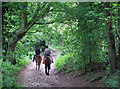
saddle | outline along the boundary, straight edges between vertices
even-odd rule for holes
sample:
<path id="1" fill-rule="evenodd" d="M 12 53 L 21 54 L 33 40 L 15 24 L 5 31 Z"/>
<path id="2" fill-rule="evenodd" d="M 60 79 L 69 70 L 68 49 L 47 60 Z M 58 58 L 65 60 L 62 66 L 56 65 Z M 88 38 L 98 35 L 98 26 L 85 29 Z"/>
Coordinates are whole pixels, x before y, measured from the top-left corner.
<path id="1" fill-rule="evenodd" d="M 49 57 L 50 61 L 51 64 L 52 62 L 51 57 L 50 56 L 45 56 L 44 61 L 44 63 L 47 59 L 47 57 Z"/>
<path id="2" fill-rule="evenodd" d="M 39 57 L 40 59 L 41 57 L 41 55 L 39 54 L 35 56 L 35 61 L 37 57 L 37 61 Z"/>
<path id="3" fill-rule="evenodd" d="M 42 56 L 39 54 L 37 55 L 35 56 Z"/>

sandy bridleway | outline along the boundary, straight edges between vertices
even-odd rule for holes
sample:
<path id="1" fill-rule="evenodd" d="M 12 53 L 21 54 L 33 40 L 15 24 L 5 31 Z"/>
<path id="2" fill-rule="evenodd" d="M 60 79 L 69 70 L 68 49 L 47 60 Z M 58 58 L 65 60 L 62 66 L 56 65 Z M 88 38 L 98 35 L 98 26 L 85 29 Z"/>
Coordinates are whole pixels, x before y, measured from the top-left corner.
<path id="1" fill-rule="evenodd" d="M 56 86 L 61 84 L 58 84 L 57 80 L 57 76 L 54 75 L 57 73 L 57 69 L 54 64 L 53 62 L 51 65 L 50 74 L 48 77 L 45 73 L 45 68 L 44 67 L 43 60 L 41 63 L 40 70 L 35 69 L 36 67 L 36 62 L 32 62 L 32 60 L 30 63 L 24 70 L 20 71 L 19 76 L 19 82 L 25 87 L 58 87 Z M 51 54 L 53 58 L 54 62 L 55 62 L 56 57 L 59 53 L 61 51 L 51 48 L 50 46 L 50 48 L 54 50 L 54 51 L 56 51 Z"/>
<path id="2" fill-rule="evenodd" d="M 19 82 L 22 86 L 23 84 L 23 87 L 101 87 L 104 85 L 99 81 L 91 83 L 89 83 L 85 81 L 83 76 L 78 76 L 74 73 L 70 72 L 72 73 L 66 74 L 68 73 L 62 73 L 64 72 L 59 73 L 58 74 L 57 69 L 54 64 L 55 62 L 56 57 L 60 52 L 60 50 L 52 49 L 54 48 L 49 47 L 49 48 L 54 50 L 55 51 L 51 54 L 54 60 L 54 63 L 51 64 L 50 74 L 49 76 L 45 74 L 45 71 L 44 64 L 41 62 L 40 70 L 37 70 L 36 67 L 36 63 L 31 61 L 29 65 L 24 68 L 26 69 L 21 70 L 18 76 L 19 76 Z"/>

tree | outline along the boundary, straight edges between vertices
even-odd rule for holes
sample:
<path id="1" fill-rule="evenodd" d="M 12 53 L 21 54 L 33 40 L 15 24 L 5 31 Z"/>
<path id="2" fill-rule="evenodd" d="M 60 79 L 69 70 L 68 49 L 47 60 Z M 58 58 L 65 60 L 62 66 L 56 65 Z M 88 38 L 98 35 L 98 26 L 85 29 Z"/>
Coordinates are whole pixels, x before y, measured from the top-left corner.
<path id="1" fill-rule="evenodd" d="M 48 24 L 51 24 L 57 22 L 62 22 L 65 20 L 60 18 L 58 18 L 64 14 L 59 13 L 57 14 L 55 10 L 57 10 L 61 9 L 61 5 L 60 7 L 56 7 L 56 6 L 61 3 L 57 3 L 43 2 L 44 3 L 40 2 L 30 3 L 24 2 L 26 3 L 21 2 L 19 3 L 15 3 L 11 2 L 13 3 L 7 2 L 9 3 L 3 3 L 3 34 L 3 47 L 5 51 L 5 52 L 4 56 L 5 55 L 7 54 L 8 58 L 11 51 L 12 53 L 16 50 L 15 49 L 17 42 L 21 40 L 31 28 L 35 25 L 39 25 L 39 27 L 44 25 L 44 26 Z M 51 37 L 50 38 L 51 40 Z"/>
<path id="2" fill-rule="evenodd" d="M 15 47 L 17 42 L 21 39 L 22 39 L 23 35 L 24 37 L 25 35 L 30 28 L 35 24 L 35 22 L 39 20 L 39 18 L 43 18 L 50 10 L 49 11 L 50 7 L 50 3 L 44 3 L 40 8 L 40 3 L 38 3 L 37 8 L 34 13 L 34 15 L 30 21 L 28 23 L 27 19 L 27 15 L 24 11 L 21 16 L 22 16 L 21 19 L 22 20 L 20 25 L 21 27 L 19 29 L 15 30 L 15 33 L 12 37 L 12 39 L 11 37 L 8 43 L 8 52 L 14 52 Z M 23 7 L 26 9 L 27 7 L 27 3 L 23 3 L 22 6 Z M 41 11 L 43 12 L 40 12 Z"/>
<path id="3" fill-rule="evenodd" d="M 6 43 L 8 44 L 7 50 L 7 54 L 9 54 L 9 52 L 14 52 L 15 50 L 16 45 L 18 41 L 22 39 L 28 31 L 36 22 L 41 20 L 44 19 L 45 16 L 51 11 L 53 10 L 50 10 L 51 3 L 47 3 L 45 2 L 41 4 L 42 3 L 33 3 L 35 4 L 29 3 L 24 3 L 20 2 L 22 3 L 5 3 L 3 7 L 3 11 L 4 10 L 4 6 L 7 6 L 8 11 L 4 13 L 6 14 L 3 15 L 4 19 L 3 17 L 4 20 L 3 21 L 7 20 L 4 18 L 9 15 L 8 14 L 12 17 L 9 18 L 12 18 L 14 16 L 19 17 L 19 19 L 17 19 L 19 25 L 17 27 L 15 26 L 13 27 L 17 29 L 15 29 L 11 32 L 12 34 L 13 35 L 9 37 L 11 38 L 7 38 L 10 40 Z M 30 13 L 28 8 L 30 7 L 33 11 L 35 13 L 32 13 L 32 10 Z M 18 8 L 19 8 L 17 12 L 16 9 Z M 6 27 L 8 25 L 7 23 Z M 40 23 L 43 24 L 45 23 Z M 4 25 L 3 28 L 4 30 Z M 35 8 L 33 8 L 34 6 Z M 13 29 L 12 27 L 11 29 Z M 36 4 L 36 7 L 35 6 Z"/>
<path id="4" fill-rule="evenodd" d="M 115 40 L 114 35 L 112 31 L 112 20 L 110 11 L 108 10 L 110 7 L 110 3 L 106 2 L 105 5 L 106 9 L 105 7 L 105 18 L 107 19 L 106 22 L 106 28 L 108 37 L 109 49 L 109 57 L 110 63 L 110 67 L 112 74 L 114 72 L 116 68 L 116 64 L 115 59 L 116 61 L 115 56 L 116 56 L 115 45 Z"/>
<path id="5" fill-rule="evenodd" d="M 118 21 L 118 36 L 119 40 L 118 53 L 119 53 L 118 60 L 118 66 L 120 69 L 120 2 L 118 2 L 118 18 L 119 16 Z"/>
<path id="6" fill-rule="evenodd" d="M 0 61 L 2 57 L 2 30 L 0 30 Z M 2 3 L 0 1 L 0 29 L 2 29 L 2 22 L 1 17 L 2 19 L 1 15 L 2 17 Z"/>

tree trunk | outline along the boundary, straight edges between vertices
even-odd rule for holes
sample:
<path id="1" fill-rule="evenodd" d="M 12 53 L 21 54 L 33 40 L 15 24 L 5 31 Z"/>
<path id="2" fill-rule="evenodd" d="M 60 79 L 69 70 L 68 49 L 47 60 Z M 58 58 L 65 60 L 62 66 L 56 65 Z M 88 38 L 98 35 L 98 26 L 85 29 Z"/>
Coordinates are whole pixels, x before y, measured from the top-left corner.
<path id="1" fill-rule="evenodd" d="M 25 32 L 18 32 L 20 33 L 15 35 L 9 40 L 8 44 L 7 55 L 10 60 L 10 56 L 14 56 L 12 55 L 9 55 L 9 53 L 10 51 L 13 55 L 13 53 L 15 50 L 16 45 L 19 40 L 22 39 L 22 38 L 25 34 L 27 31 Z M 12 60 L 11 58 L 11 63 L 15 65 L 16 63 L 16 59 L 14 57 Z"/>
<path id="2" fill-rule="evenodd" d="M 118 31 L 119 35 L 118 33 L 119 37 L 119 42 L 118 53 L 119 53 L 118 58 L 118 68 L 120 68 L 120 18 L 118 18 L 118 29 L 119 33 Z M 118 2 L 118 17 L 120 17 L 120 2 Z"/>
<path id="3" fill-rule="evenodd" d="M 13 54 L 13 53 L 15 50 L 15 49 L 17 42 L 23 38 L 24 35 L 25 37 L 25 35 L 30 28 L 29 29 L 29 25 L 31 25 L 30 23 L 27 28 L 27 15 L 25 13 L 24 11 L 21 15 L 21 22 L 20 29 L 16 30 L 15 34 L 16 32 L 16 34 L 13 35 L 12 38 L 11 37 L 8 43 L 7 55 L 10 60 L 10 57 L 11 55 L 9 55 L 9 51 L 10 52 Z M 12 60 L 11 58 L 11 63 L 15 65 L 16 64 L 16 60 L 14 57 Z M 27 8 L 27 3 L 25 3 L 24 2 L 23 7 Z M 13 55 L 12 55 L 12 56 L 13 56 Z"/>
<path id="4" fill-rule="evenodd" d="M 85 74 L 87 72 L 86 61 L 85 55 L 84 54 L 83 58 L 85 66 L 84 70 Z"/>
<path id="5" fill-rule="evenodd" d="M 0 1 L 0 61 L 2 57 L 2 3 Z"/>
<path id="6" fill-rule="evenodd" d="M 2 2 L 0 2 L 0 62 L 3 62 L 1 61 L 2 57 Z M 0 63 L 0 88 L 2 88 L 2 63 Z"/>
<path id="7" fill-rule="evenodd" d="M 105 9 L 106 14 L 105 17 L 108 18 L 109 16 L 109 20 L 106 20 L 106 27 L 108 38 L 109 49 L 109 53 L 110 67 L 111 73 L 113 73 L 114 72 L 116 68 L 115 55 L 115 42 L 114 35 L 112 31 L 112 20 L 110 16 L 111 16 L 110 11 Z M 110 3 L 108 2 L 105 3 L 106 8 L 110 8 Z"/>

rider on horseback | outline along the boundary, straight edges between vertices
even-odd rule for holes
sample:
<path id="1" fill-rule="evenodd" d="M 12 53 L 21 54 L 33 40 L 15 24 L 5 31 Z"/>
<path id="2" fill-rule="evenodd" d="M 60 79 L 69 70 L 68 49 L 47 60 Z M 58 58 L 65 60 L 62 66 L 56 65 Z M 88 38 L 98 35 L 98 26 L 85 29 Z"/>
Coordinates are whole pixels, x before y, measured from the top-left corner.
<path id="1" fill-rule="evenodd" d="M 53 64 L 53 59 L 51 55 L 50 55 L 51 53 L 50 48 L 49 50 L 47 45 L 44 51 L 44 56 L 43 60 L 46 56 L 50 56 L 51 57 L 52 61 Z M 44 60 L 43 63 L 44 65 Z"/>
<path id="2" fill-rule="evenodd" d="M 35 52 L 36 54 L 34 56 L 33 61 L 34 63 L 35 56 L 40 54 L 41 52 L 39 44 L 37 47 L 38 47 Z"/>

